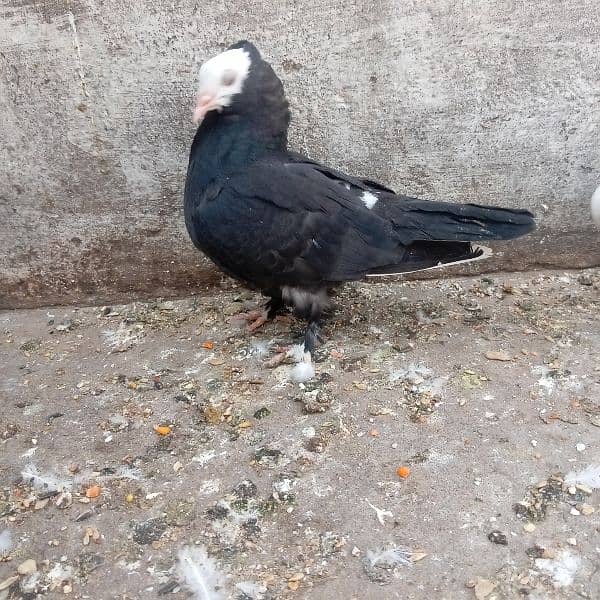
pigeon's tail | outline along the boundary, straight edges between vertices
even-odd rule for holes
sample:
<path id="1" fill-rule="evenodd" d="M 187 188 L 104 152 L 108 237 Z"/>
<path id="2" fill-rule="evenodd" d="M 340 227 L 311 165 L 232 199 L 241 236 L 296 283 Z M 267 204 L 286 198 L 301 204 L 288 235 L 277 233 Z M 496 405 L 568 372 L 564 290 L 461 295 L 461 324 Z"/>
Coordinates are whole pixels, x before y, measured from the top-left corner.
<path id="1" fill-rule="evenodd" d="M 401 255 L 390 264 L 379 266 L 368 273 L 370 277 L 405 273 L 472 261 L 489 257 L 492 253 L 489 248 L 473 246 L 472 242 L 491 240 L 506 240 L 516 238 L 526 234 L 536 228 L 533 216 L 529 211 L 504 208 L 488 207 L 471 204 L 455 204 L 427 201 L 403 197 L 395 197 L 375 205 L 374 209 L 391 222 L 394 231 L 401 241 Z"/>
<path id="2" fill-rule="evenodd" d="M 408 273 L 475 261 L 486 258 L 492 255 L 491 249 L 482 246 L 474 247 L 470 242 L 432 242 L 418 241 L 407 247 L 401 262 L 379 267 L 368 272 L 367 277 L 377 277 Z"/>
<path id="3" fill-rule="evenodd" d="M 489 240 L 506 240 L 523 236 L 535 228 L 534 215 L 526 210 L 482 206 L 473 204 L 455 204 L 442 202 L 426 201 L 410 198 L 396 197 L 385 202 L 377 203 L 376 208 L 393 223 L 394 230 L 405 244 L 416 241 L 474 242 Z"/>

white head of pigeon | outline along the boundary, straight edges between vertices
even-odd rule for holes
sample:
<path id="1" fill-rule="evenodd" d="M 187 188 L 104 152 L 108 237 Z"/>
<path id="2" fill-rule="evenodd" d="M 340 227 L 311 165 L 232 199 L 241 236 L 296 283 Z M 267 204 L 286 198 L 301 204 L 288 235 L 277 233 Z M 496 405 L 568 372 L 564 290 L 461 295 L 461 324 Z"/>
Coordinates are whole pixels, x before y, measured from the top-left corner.
<path id="1" fill-rule="evenodd" d="M 592 196 L 591 203 L 591 212 L 593 221 L 596 225 L 600 226 L 600 186 L 598 186 L 596 190 Z"/>
<path id="2" fill-rule="evenodd" d="M 193 122 L 197 125 L 201 122 L 207 113 L 213 110 L 220 110 L 231 105 L 234 96 L 240 93 L 250 70 L 251 60 L 249 53 L 242 48 L 234 48 L 223 52 L 207 61 L 201 66 L 199 74 L 199 83 L 195 108 L 193 114 Z"/>

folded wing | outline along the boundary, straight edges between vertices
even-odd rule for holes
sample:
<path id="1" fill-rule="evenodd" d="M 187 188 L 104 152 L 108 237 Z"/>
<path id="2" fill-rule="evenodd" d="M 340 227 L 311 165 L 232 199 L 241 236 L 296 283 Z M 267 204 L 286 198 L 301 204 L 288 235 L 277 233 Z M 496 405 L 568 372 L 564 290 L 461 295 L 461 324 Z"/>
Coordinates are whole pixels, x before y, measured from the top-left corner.
<path id="1" fill-rule="evenodd" d="M 199 203 L 188 216 L 201 248 L 222 267 L 238 277 L 262 286 L 309 285 L 360 279 L 370 275 L 397 273 L 428 268 L 442 264 L 475 258 L 481 253 L 469 242 L 518 237 L 533 229 L 533 216 L 527 211 L 465 204 L 425 201 L 394 194 L 391 190 L 374 182 L 350 177 L 297 155 L 272 157 L 230 174 L 211 194 L 211 198 Z"/>

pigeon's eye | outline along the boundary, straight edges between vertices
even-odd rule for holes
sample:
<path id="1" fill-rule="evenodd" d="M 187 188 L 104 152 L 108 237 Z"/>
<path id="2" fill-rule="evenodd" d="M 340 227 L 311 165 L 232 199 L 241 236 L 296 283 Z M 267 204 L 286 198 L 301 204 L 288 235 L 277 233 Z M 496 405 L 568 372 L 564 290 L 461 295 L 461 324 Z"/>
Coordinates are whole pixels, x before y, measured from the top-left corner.
<path id="1" fill-rule="evenodd" d="M 233 69 L 228 69 L 224 71 L 224 72 L 221 79 L 221 84 L 225 86 L 229 86 L 233 84 L 235 82 L 236 78 L 236 73 Z"/>

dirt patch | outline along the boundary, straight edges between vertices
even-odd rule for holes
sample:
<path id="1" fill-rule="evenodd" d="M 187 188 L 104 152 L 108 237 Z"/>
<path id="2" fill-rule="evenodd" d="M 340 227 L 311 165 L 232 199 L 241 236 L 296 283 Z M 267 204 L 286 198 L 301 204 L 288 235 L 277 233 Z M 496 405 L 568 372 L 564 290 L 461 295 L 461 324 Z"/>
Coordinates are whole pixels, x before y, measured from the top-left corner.
<path id="1" fill-rule="evenodd" d="M 315 380 L 302 384 L 291 382 L 291 363 L 270 370 L 265 364 L 278 346 L 299 342 L 303 325 L 286 316 L 251 335 L 230 316 L 255 306 L 262 299 L 228 282 L 205 297 L 104 307 L 48 309 L 0 313 L 2 379 L 0 383 L 0 598 L 186 598 L 192 572 L 209 579 L 217 598 L 380 598 L 592 598 L 600 595 L 595 535 L 600 509 L 598 402 L 600 387 L 600 271 L 581 272 L 502 275 L 439 281 L 347 286 L 338 295 L 317 356 Z"/>

